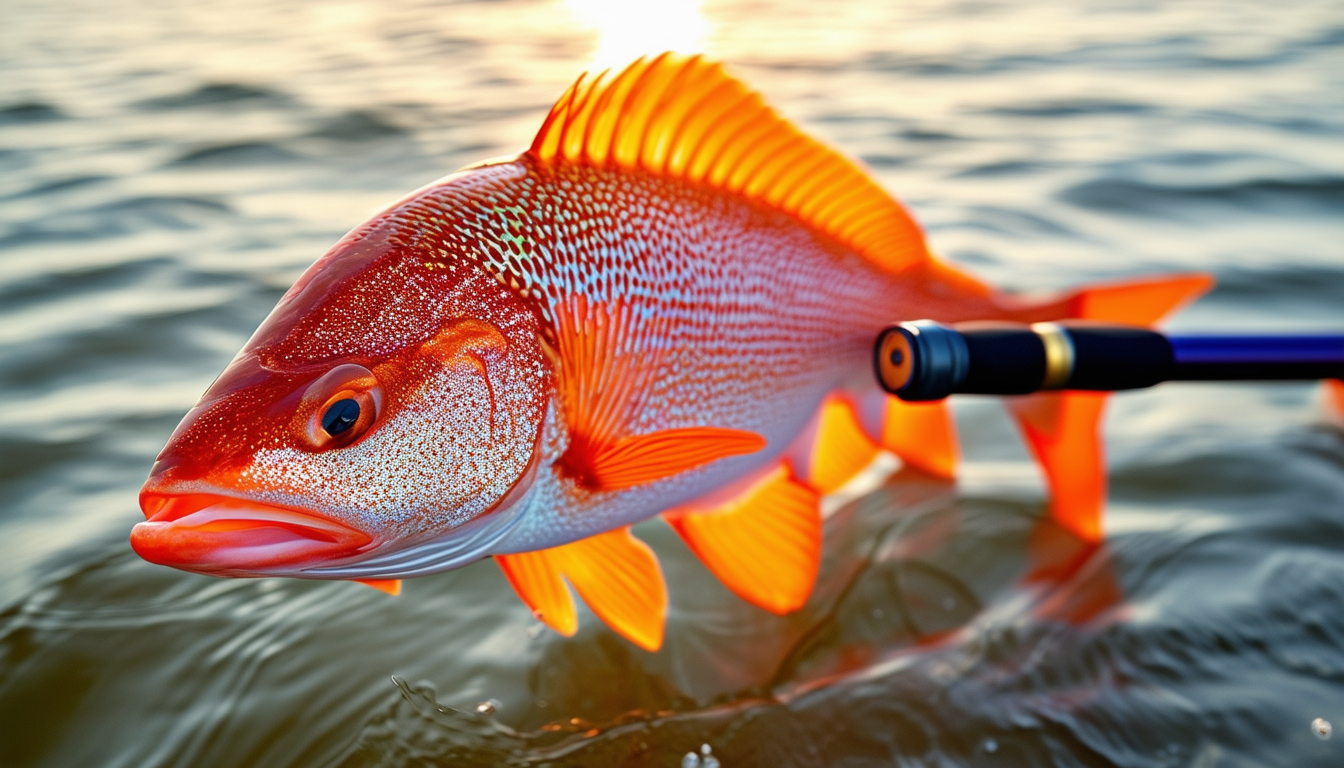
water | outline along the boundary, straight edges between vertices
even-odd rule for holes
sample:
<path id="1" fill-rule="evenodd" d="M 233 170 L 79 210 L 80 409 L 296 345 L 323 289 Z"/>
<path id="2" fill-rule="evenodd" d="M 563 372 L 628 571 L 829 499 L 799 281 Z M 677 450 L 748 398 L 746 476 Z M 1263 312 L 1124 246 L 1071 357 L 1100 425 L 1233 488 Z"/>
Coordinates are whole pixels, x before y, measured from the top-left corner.
<path id="1" fill-rule="evenodd" d="M 172 427 L 302 269 L 340 235 L 385 204 L 463 164 L 525 146 L 551 101 L 594 56 L 697 38 L 803 125 L 862 159 L 917 212 L 940 252 L 1000 285 L 1035 292 L 1126 273 L 1211 270 L 1221 286 L 1174 323 L 1186 329 L 1344 329 L 1344 10 L 1336 1 L 1251 4 L 1101 0 L 1069 6 L 984 0 L 852 4 L 724 2 L 662 8 L 651 33 L 635 13 L 598 2 L 326 3 L 9 0 L 0 11 L 0 766 L 175 766 L 678 765 L 689 752 L 727 767 L 796 765 L 1335 766 L 1340 742 L 1319 739 L 1313 721 L 1344 718 L 1344 432 L 1327 422 L 1311 385 L 1168 386 L 1115 399 L 1106 428 L 1113 481 L 1106 548 L 1089 551 L 1040 521 L 1041 483 L 995 402 L 969 398 L 957 405 L 969 463 L 958 489 L 907 473 L 834 512 L 817 599 L 797 616 L 770 618 L 730 597 L 661 526 L 640 529 L 663 558 L 673 598 L 667 647 L 644 655 L 588 618 L 570 641 L 538 628 L 491 563 L 409 583 L 399 599 L 354 584 L 213 580 L 144 564 L 128 550 L 137 487 Z M 1055 561 L 1034 560 L 1044 541 Z"/>

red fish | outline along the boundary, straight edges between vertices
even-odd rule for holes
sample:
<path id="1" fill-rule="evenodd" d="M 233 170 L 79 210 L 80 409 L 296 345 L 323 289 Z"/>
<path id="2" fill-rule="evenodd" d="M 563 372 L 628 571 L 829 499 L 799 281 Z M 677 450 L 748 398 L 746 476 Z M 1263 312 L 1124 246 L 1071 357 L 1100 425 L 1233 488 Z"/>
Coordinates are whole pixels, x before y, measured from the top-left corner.
<path id="1" fill-rule="evenodd" d="M 524 602 L 552 629 L 572 635 L 577 623 L 572 587 L 611 628 L 647 650 L 660 646 L 668 597 L 654 553 L 630 534 L 630 525 L 661 513 L 727 587 L 759 607 L 785 614 L 805 603 L 816 575 L 821 543 L 820 501 L 886 450 L 924 471 L 951 477 L 958 461 L 956 436 L 945 404 L 905 404 L 878 391 L 871 370 L 872 343 L 882 327 L 901 319 L 1042 321 L 1077 317 L 1148 324 L 1208 288 L 1208 277 L 1187 275 L 1090 288 L 1036 302 L 1005 295 L 933 258 L 914 219 L 855 164 L 800 132 L 715 63 L 667 54 L 577 81 L 555 106 L 525 153 L 472 166 L 412 194 L 348 234 L 302 276 L 170 438 L 140 496 L 146 520 L 132 530 L 131 545 L 147 560 L 209 575 L 361 580 L 395 591 L 401 578 L 440 572 L 493 556 Z M 1010 401 L 1052 491 L 1051 515 L 1089 541 L 1099 539 L 1105 476 L 1096 431 L 1104 395 L 1060 392 Z"/>

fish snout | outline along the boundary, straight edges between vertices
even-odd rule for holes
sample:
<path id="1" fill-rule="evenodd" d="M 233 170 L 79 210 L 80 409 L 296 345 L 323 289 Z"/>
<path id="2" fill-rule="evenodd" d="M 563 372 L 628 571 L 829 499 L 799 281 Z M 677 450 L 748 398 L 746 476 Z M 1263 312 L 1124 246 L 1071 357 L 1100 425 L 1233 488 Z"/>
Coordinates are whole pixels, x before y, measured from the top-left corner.
<path id="1" fill-rule="evenodd" d="M 361 531 L 310 512 L 209 493 L 167 493 L 146 489 L 140 495 L 140 504 L 147 520 L 134 526 L 129 540 L 136 553 L 149 562 L 212 575 L 278 575 L 352 556 L 368 546 L 374 538 Z"/>

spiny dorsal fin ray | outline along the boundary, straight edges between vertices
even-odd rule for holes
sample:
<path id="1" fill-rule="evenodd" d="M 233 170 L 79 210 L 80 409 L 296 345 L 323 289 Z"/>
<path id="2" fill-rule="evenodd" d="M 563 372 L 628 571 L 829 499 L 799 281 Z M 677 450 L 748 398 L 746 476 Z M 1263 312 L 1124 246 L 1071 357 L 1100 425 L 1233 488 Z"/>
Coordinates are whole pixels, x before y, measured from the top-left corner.
<path id="1" fill-rule="evenodd" d="M 527 153 L 535 160 L 621 167 L 703 184 L 736 193 L 788 213 L 843 244 L 882 269 L 893 272 L 929 260 L 922 233 L 907 211 L 854 163 L 802 132 L 771 109 L 758 94 L 724 72 L 721 65 L 696 57 L 666 53 L 652 59 L 640 59 L 620 71 L 581 76 L 553 107 Z"/>

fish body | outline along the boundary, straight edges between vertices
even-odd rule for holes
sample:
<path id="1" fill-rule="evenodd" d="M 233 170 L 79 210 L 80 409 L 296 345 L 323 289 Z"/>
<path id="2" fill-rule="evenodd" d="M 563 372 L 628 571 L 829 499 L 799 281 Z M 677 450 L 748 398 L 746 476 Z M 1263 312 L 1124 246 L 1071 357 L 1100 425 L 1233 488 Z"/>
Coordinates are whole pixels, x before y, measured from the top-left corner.
<path id="1" fill-rule="evenodd" d="M 1074 316 L 1149 322 L 1208 286 L 1205 277 L 1189 276 L 1094 289 L 1031 303 L 999 293 L 933 259 L 914 220 L 856 167 L 781 120 L 742 85 L 703 59 L 666 55 L 577 83 L 555 107 L 528 152 L 463 170 L 418 191 L 349 234 L 301 277 L 170 439 L 141 495 L 146 521 L 135 528 L 131 542 L 147 560 L 214 575 L 392 580 L 442 571 L 493 555 L 525 602 L 554 629 L 572 634 L 576 619 L 566 580 L 610 626 L 646 649 L 660 644 L 666 595 L 653 553 L 628 534 L 629 525 L 662 513 L 708 566 L 742 597 L 778 613 L 799 608 L 811 589 L 821 548 L 819 501 L 885 449 L 930 472 L 951 475 L 956 461 L 955 436 L 944 405 L 905 405 L 880 393 L 871 374 L 872 341 L 883 327 L 902 319 L 1039 321 Z M 1015 411 L 1056 492 L 1055 515 L 1091 539 L 1098 535 L 1102 486 L 1095 432 L 1101 396 L 1048 395 L 1020 403 Z"/>

